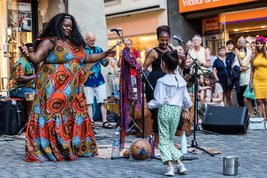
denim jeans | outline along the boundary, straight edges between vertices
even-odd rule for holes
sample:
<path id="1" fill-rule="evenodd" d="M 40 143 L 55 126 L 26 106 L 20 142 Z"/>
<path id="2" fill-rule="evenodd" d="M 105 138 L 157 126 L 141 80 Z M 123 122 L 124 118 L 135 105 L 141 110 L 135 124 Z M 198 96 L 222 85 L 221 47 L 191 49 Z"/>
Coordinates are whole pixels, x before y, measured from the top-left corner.
<path id="1" fill-rule="evenodd" d="M 13 97 L 26 98 L 25 93 L 34 93 L 35 91 L 36 90 L 31 88 L 25 87 L 21 88 L 13 89 L 10 91 L 10 96 Z"/>

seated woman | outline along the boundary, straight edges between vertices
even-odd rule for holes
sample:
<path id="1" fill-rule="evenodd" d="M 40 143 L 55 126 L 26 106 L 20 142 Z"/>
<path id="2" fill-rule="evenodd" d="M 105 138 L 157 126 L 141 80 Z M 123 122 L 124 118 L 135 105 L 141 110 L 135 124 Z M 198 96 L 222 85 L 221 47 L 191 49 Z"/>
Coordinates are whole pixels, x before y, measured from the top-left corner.
<path id="1" fill-rule="evenodd" d="M 14 82 L 12 87 L 10 91 L 10 96 L 13 97 L 26 98 L 26 94 L 29 93 L 35 93 L 35 85 L 34 80 L 36 76 L 35 74 L 35 70 L 33 64 L 28 60 L 26 59 L 29 57 L 22 55 L 22 57 L 15 63 L 14 68 Z M 32 43 L 27 43 L 25 45 L 30 53 L 34 51 Z"/>
<path id="2" fill-rule="evenodd" d="M 204 76 L 204 80 L 203 85 L 204 86 L 200 87 L 199 96 L 199 100 L 198 105 L 200 114 L 202 115 L 204 112 L 207 105 L 212 106 L 224 106 L 223 97 L 223 90 L 221 84 L 217 82 L 215 83 L 210 83 L 214 81 L 210 74 L 206 76 L 208 77 Z"/>

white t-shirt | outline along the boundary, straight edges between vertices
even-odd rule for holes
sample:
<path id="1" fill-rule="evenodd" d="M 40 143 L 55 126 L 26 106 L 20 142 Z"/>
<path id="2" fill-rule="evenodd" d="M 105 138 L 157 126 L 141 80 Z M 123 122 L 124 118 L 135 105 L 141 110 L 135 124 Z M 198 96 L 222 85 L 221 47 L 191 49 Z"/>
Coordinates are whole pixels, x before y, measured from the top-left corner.
<path id="1" fill-rule="evenodd" d="M 215 86 L 215 90 L 213 94 L 213 98 L 218 98 L 219 97 L 219 93 L 223 93 L 223 89 L 221 85 L 222 84 L 216 83 Z M 224 102 L 222 101 L 216 101 L 218 102 L 214 101 L 210 103 L 208 103 L 208 105 L 215 106 L 224 106 Z"/>
<path id="2" fill-rule="evenodd" d="M 222 84 L 216 83 L 215 84 L 215 88 L 214 92 L 212 96 L 212 98 L 217 98 L 219 97 L 219 93 L 223 93 L 223 89 L 221 85 Z M 224 102 L 222 101 L 212 101 L 214 102 L 207 102 L 208 105 L 215 106 L 224 106 Z M 205 98 L 208 98 L 208 101 L 210 101 L 211 97 L 211 90 L 207 90 L 205 94 Z"/>

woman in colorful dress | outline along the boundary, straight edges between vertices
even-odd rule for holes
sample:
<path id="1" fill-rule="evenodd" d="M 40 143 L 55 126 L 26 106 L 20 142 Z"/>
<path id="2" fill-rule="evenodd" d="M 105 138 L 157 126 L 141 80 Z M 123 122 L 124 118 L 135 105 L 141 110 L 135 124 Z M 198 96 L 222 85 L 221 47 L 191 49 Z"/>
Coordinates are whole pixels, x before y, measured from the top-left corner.
<path id="1" fill-rule="evenodd" d="M 254 85 L 255 95 L 257 106 L 257 108 L 260 115 L 260 117 L 264 117 L 266 122 L 267 120 L 267 91 L 266 93 L 267 87 L 267 77 L 266 79 L 267 71 L 267 56 L 266 45 L 266 41 L 265 37 L 260 36 L 256 38 L 256 49 L 255 54 L 252 58 L 252 65 L 250 79 L 250 91 L 251 91 L 253 87 L 252 86 L 254 82 Z"/>
<path id="2" fill-rule="evenodd" d="M 37 72 L 35 81 L 36 85 L 36 93 L 32 110 L 28 123 L 26 133 L 26 149 L 25 160 L 28 162 L 43 162 L 49 160 L 53 161 L 74 160 L 78 157 L 83 156 L 93 156 L 97 155 L 97 148 L 91 120 L 87 114 L 85 98 L 83 88 L 83 77 L 85 73 L 82 69 L 83 62 L 96 62 L 107 56 L 114 56 L 113 51 L 109 50 L 99 54 L 88 55 L 84 49 L 85 43 L 79 31 L 74 17 L 66 13 L 60 13 L 50 20 L 35 43 L 36 53 L 28 53 L 26 48 L 22 46 L 24 53 L 32 63 L 42 63 Z"/>

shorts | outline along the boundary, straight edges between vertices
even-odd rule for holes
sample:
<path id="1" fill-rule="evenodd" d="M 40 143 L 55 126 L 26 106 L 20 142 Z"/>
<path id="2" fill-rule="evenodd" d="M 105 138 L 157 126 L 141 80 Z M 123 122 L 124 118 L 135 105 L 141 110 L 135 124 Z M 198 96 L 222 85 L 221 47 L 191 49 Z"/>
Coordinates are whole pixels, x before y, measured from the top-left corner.
<path id="1" fill-rule="evenodd" d="M 93 104 L 94 98 L 95 95 L 97 103 L 104 103 L 104 101 L 107 97 L 106 96 L 106 86 L 107 85 L 103 84 L 97 87 L 86 87 L 85 85 L 84 90 L 86 98 L 86 103 L 89 104 Z"/>

